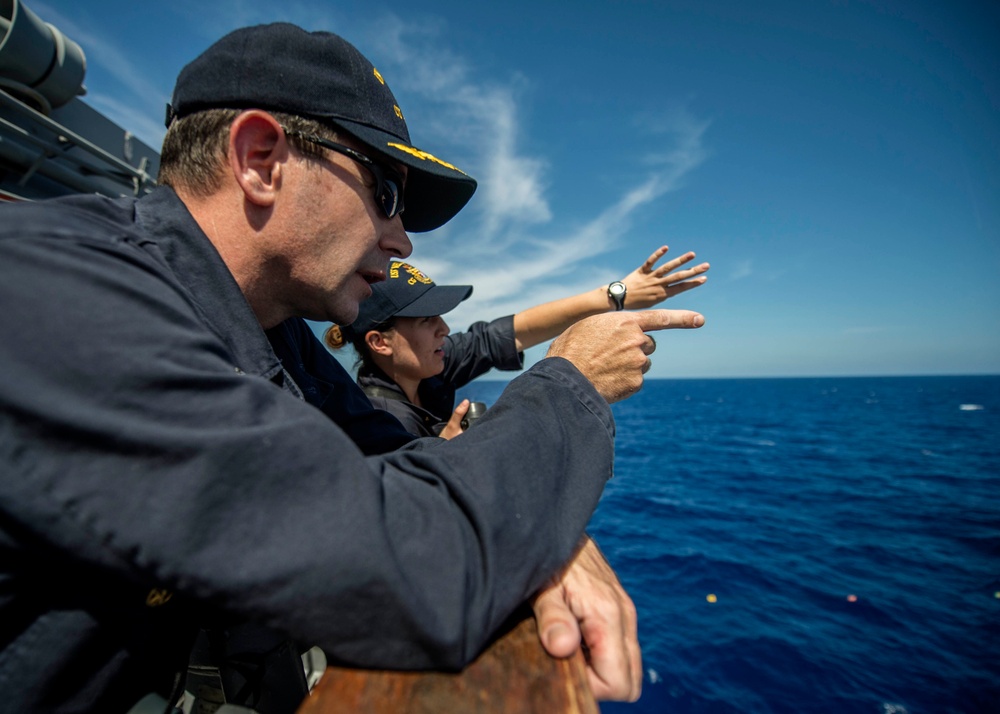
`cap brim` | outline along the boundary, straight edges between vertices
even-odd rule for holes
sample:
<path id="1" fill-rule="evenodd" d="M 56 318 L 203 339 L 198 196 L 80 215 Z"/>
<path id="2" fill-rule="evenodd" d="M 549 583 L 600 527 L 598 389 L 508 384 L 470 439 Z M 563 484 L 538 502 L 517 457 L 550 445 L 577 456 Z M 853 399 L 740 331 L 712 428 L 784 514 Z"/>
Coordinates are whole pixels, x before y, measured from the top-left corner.
<path id="1" fill-rule="evenodd" d="M 333 122 L 342 127 L 364 143 L 408 168 L 404 198 L 404 209 L 401 215 L 404 228 L 411 232 L 430 231 L 443 225 L 456 215 L 471 198 L 477 187 L 477 181 L 452 165 L 406 143 L 395 135 L 361 124 L 339 118 L 330 118 Z"/>
<path id="2" fill-rule="evenodd" d="M 435 285 L 415 300 L 395 313 L 396 317 L 431 317 L 445 314 L 451 311 L 472 294 L 473 286 Z"/>

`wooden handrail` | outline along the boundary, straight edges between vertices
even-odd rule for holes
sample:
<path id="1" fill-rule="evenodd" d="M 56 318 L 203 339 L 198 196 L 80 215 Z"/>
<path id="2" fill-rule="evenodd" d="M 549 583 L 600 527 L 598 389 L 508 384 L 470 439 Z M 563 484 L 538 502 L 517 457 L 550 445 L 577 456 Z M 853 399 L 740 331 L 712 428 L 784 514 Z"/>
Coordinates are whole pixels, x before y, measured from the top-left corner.
<path id="1" fill-rule="evenodd" d="M 599 708 L 589 688 L 586 677 L 586 664 L 581 651 L 566 659 L 552 658 L 539 642 L 534 616 L 528 616 L 497 640 L 478 658 L 461 673 L 374 671 L 330 666 L 296 714 L 438 714 L 454 712 L 465 714 L 599 714 Z"/>

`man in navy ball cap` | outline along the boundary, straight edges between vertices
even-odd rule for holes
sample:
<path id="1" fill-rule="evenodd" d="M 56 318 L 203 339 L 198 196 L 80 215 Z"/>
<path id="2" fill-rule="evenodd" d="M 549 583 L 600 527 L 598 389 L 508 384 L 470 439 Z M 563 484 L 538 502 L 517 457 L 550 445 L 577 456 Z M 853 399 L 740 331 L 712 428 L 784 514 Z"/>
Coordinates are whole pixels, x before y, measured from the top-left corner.
<path id="1" fill-rule="evenodd" d="M 451 164 L 412 145 L 404 115 L 383 76 L 352 44 L 330 32 L 309 32 L 289 23 L 274 24 L 240 29 L 224 37 L 183 69 L 178 78 L 166 122 L 206 109 L 228 108 L 276 110 L 319 120 L 329 126 L 349 132 L 362 149 L 382 161 L 406 166 L 406 210 L 401 212 L 404 228 L 415 232 L 431 230 L 447 222 L 468 202 L 476 188 L 476 181 Z"/>
<path id="2" fill-rule="evenodd" d="M 126 711 L 149 693 L 176 702 L 198 630 L 237 632 L 236 624 L 266 627 L 303 680 L 297 649 L 317 645 L 335 662 L 365 667 L 456 670 L 470 663 L 520 605 L 533 599 L 542 642 L 553 655 L 569 655 L 587 643 L 592 689 L 600 699 L 636 699 L 642 677 L 634 608 L 594 545 L 582 536 L 613 467 L 614 422 L 608 404 L 638 391 L 655 345 L 645 330 L 701 326 L 701 316 L 685 311 L 618 312 L 581 320 L 554 341 L 546 358 L 511 382 L 481 424 L 458 440 L 413 439 L 392 416 L 376 411 L 303 320 L 350 324 L 393 258 L 407 258 L 412 248 L 407 231 L 431 230 L 449 220 L 472 196 L 476 183 L 461 170 L 413 144 L 402 112 L 381 73 L 350 44 L 333 34 L 278 24 L 241 29 L 220 40 L 181 71 L 171 102 L 157 190 L 140 199 L 78 196 L 0 208 L 0 302 L 18 309 L 1 311 L 0 437 L 5 473 L 0 482 L 0 623 L 0 668 L 5 711 Z M 270 691 L 252 670 L 258 653 L 249 645 L 242 700 L 264 714 L 292 711 L 298 702 Z"/>

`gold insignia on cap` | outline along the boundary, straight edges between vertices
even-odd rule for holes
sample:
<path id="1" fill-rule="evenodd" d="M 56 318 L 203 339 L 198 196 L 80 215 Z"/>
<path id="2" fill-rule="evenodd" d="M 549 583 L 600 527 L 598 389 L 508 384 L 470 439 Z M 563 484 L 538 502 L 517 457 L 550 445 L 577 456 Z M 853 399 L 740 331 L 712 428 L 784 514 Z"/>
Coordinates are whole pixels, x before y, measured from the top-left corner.
<path id="1" fill-rule="evenodd" d="M 445 167 L 460 173 L 466 174 L 455 166 L 440 159 L 424 151 L 405 145 L 389 141 L 388 146 L 392 147 L 405 152 L 419 159 L 431 161 Z"/>
<path id="2" fill-rule="evenodd" d="M 170 591 L 165 589 L 153 588 L 148 592 L 146 599 L 146 605 L 149 607 L 158 607 L 166 604 L 172 599 L 173 593 Z"/>
<path id="3" fill-rule="evenodd" d="M 396 115 L 399 119 L 404 120 L 402 112 L 400 108 L 396 105 L 394 105 L 393 107 Z"/>
<path id="4" fill-rule="evenodd" d="M 374 75 L 376 78 L 381 84 L 385 85 L 385 82 L 382 76 L 377 69 L 373 67 L 373 71 Z"/>
<path id="5" fill-rule="evenodd" d="M 431 284 L 434 282 L 422 273 L 422 272 L 410 265 L 405 265 L 405 270 L 412 277 L 407 281 L 411 286 L 419 282 L 423 284 Z"/>
<path id="6" fill-rule="evenodd" d="M 390 265 L 389 278 L 396 279 L 400 277 L 400 271 L 410 276 L 407 280 L 408 284 L 413 285 L 419 282 L 423 284 L 431 284 L 434 282 L 418 269 L 407 263 L 400 261 L 393 261 Z"/>

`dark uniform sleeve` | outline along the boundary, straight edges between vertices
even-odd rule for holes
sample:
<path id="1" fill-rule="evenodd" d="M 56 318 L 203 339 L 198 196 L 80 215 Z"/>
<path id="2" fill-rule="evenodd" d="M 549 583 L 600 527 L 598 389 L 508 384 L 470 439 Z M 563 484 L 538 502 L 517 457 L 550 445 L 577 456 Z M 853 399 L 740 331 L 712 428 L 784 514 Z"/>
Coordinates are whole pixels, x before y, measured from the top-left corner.
<path id="1" fill-rule="evenodd" d="M 523 352 L 517 352 L 512 315 L 487 322 L 477 322 L 472 324 L 467 331 L 448 335 L 445 345 L 445 365 L 442 374 L 422 380 L 419 387 L 421 402 L 424 408 L 446 423 L 451 418 L 455 405 L 456 391 L 474 379 L 494 368 L 505 370 L 518 370 L 523 368 Z"/>
<path id="2" fill-rule="evenodd" d="M 517 352 L 513 324 L 513 316 L 509 315 L 489 322 L 475 322 L 464 332 L 451 334 L 446 338 L 445 359 L 445 369 L 441 376 L 443 380 L 457 389 L 494 368 L 502 370 L 518 370 L 523 368 L 523 352 Z"/>
<path id="3" fill-rule="evenodd" d="M 389 668 L 463 667 L 475 656 L 506 617 L 567 560 L 596 505 L 612 466 L 614 428 L 609 407 L 570 362 L 546 359 L 512 382 L 477 428 L 451 441 L 421 439 L 392 454 L 367 457 L 323 411 L 279 389 L 273 377 L 242 374 L 226 346 L 162 264 L 133 243 L 58 239 L 45 235 L 0 241 L 0 365 L 0 458 L 6 472 L 0 482 L 0 526 L 42 563 L 47 552 L 66 554 L 101 590 L 139 582 L 210 611 L 258 622 L 301 642 L 320 645 L 334 662 Z M 79 606 L 69 588 L 60 594 L 65 608 Z"/>

